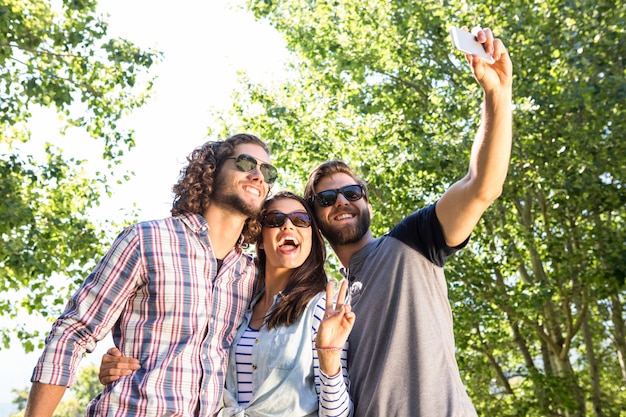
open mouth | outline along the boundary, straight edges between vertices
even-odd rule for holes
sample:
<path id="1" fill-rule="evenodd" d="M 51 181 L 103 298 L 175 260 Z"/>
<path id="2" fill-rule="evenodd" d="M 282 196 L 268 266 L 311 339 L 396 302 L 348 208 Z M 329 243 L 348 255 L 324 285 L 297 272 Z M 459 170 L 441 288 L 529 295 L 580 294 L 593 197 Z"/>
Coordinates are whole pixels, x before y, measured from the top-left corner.
<path id="1" fill-rule="evenodd" d="M 294 238 L 289 237 L 285 238 L 284 238 L 279 241 L 278 246 L 279 248 L 284 249 L 290 249 L 288 248 L 294 249 L 299 247 L 300 243 L 299 241 Z"/>

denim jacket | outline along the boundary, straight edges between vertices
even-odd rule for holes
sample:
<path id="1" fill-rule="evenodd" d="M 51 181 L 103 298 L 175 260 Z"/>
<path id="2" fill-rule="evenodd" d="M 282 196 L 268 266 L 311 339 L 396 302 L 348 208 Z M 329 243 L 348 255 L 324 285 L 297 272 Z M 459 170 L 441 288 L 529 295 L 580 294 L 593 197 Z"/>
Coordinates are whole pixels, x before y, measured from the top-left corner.
<path id="1" fill-rule="evenodd" d="M 255 298 L 231 346 L 224 396 L 225 408 L 220 412 L 219 417 L 267 416 L 271 415 L 277 417 L 318 416 L 319 397 L 316 388 L 316 383 L 332 387 L 330 394 L 321 389 L 323 400 L 329 400 L 329 404 L 345 404 L 332 410 L 319 413 L 324 416 L 351 416 L 352 405 L 348 395 L 348 385 L 346 359 L 347 345 L 342 354 L 342 373 L 331 378 L 320 372 L 314 347 L 315 336 L 325 309 L 325 293 L 320 293 L 312 299 L 298 321 L 290 326 L 280 326 L 271 330 L 264 326 L 260 329 L 258 338 L 253 348 L 252 359 L 254 365 L 253 378 L 253 398 L 248 404 L 241 406 L 238 403 L 236 358 L 235 353 L 236 345 L 247 328 L 252 316 L 252 308 L 262 295 Z M 280 294 L 274 298 L 274 305 L 279 300 Z M 346 410 L 341 414 L 336 409 Z M 345 407 L 346 402 L 351 403 Z"/>

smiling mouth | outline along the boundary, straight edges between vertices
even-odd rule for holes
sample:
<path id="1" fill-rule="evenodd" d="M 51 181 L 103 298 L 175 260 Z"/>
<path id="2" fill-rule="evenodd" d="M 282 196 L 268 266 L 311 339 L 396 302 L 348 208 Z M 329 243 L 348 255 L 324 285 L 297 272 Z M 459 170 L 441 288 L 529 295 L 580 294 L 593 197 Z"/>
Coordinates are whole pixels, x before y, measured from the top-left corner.
<path id="1" fill-rule="evenodd" d="M 260 198 L 261 194 L 260 190 L 254 187 L 246 186 L 244 186 L 243 189 L 247 192 L 255 195 Z"/>
<path id="2" fill-rule="evenodd" d="M 338 221 L 346 219 L 351 219 L 355 217 L 355 215 L 350 213 L 343 213 L 333 218 Z"/>

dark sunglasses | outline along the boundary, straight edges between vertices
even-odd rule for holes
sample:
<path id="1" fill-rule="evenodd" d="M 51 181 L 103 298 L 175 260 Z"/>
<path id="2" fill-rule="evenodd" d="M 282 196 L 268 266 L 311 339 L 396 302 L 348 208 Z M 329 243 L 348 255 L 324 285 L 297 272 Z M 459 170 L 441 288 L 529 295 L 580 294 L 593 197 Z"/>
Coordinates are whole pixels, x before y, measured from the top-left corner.
<path id="1" fill-rule="evenodd" d="M 318 193 L 311 198 L 312 200 L 316 201 L 319 206 L 323 207 L 327 207 L 332 205 L 336 202 L 339 192 L 349 201 L 355 201 L 360 200 L 363 196 L 364 189 L 362 185 L 357 184 L 355 185 L 349 185 L 338 189 L 330 190 L 325 190 Z"/>
<path id="2" fill-rule="evenodd" d="M 258 165 L 260 165 L 260 170 L 264 178 L 266 183 L 271 184 L 275 182 L 278 177 L 278 173 L 276 168 L 273 165 L 265 163 L 259 163 L 253 156 L 246 154 L 241 154 L 236 157 L 225 158 L 228 159 L 234 159 L 236 167 L 243 172 L 249 172 L 253 170 Z"/>
<path id="3" fill-rule="evenodd" d="M 294 226 L 302 228 L 306 228 L 311 226 L 311 218 L 307 212 L 297 211 L 289 213 L 284 213 L 277 211 L 273 211 L 266 214 L 263 219 L 262 224 L 265 227 L 273 228 L 280 227 L 284 225 L 288 218 Z"/>

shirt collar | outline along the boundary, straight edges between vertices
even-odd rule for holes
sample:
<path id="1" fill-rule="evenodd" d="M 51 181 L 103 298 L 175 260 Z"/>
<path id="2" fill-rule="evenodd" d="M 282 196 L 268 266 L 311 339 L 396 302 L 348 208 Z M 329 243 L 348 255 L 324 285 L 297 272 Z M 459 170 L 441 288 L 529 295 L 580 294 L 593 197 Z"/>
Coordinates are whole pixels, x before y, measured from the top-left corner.
<path id="1" fill-rule="evenodd" d="M 208 224 L 205 218 L 198 214 L 190 212 L 182 212 L 176 216 L 188 227 L 197 234 L 204 232 L 208 232 L 209 228 Z"/>
<path id="2" fill-rule="evenodd" d="M 189 212 L 183 212 L 175 216 L 181 219 L 181 221 L 195 233 L 199 235 L 206 234 L 211 230 L 205 218 L 201 215 L 195 213 Z M 242 233 L 239 237 L 237 244 L 237 247 L 241 247 L 245 239 Z"/>

